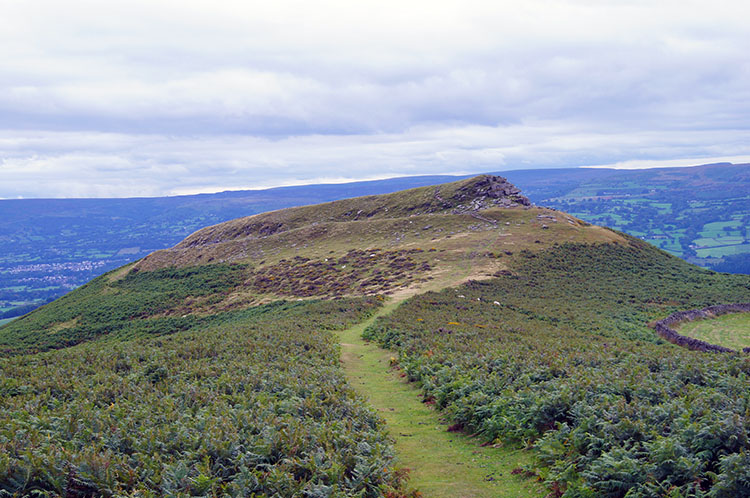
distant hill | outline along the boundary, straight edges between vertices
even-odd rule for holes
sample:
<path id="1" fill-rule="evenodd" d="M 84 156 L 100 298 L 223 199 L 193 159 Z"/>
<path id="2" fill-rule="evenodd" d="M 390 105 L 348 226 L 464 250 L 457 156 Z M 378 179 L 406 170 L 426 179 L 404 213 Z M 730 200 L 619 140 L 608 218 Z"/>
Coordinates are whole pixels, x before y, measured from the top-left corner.
<path id="1" fill-rule="evenodd" d="M 244 216 L 287 207 L 324 202 L 351 197 L 385 193 L 459 179 L 445 176 L 424 176 L 344 184 L 319 185 L 160 198 L 102 199 L 37 199 L 0 201 L 0 313 L 20 314 L 27 308 L 14 308 L 56 297 L 102 273 L 144 256 L 155 250 L 170 247 L 199 228 Z M 748 236 L 750 222 L 750 165 L 717 164 L 687 168 L 668 168 L 631 171 L 587 168 L 509 171 L 505 173 L 536 204 L 564 210 L 589 222 L 609 226 L 642 238 L 659 247 L 699 265 L 727 272 L 747 272 L 750 255 Z"/>
<path id="2" fill-rule="evenodd" d="M 700 353 L 663 341 L 649 325 L 678 311 L 749 300 L 750 276 L 714 273 L 688 263 L 630 235 L 588 223 L 562 211 L 535 206 L 505 178 L 483 175 L 450 183 L 266 212 L 202 228 L 176 244 L 104 275 L 0 328 L 0 496 L 262 496 L 418 498 L 422 492 L 410 488 L 408 470 L 423 471 L 422 483 L 458 496 L 479 483 L 489 486 L 487 496 L 733 497 L 750 495 L 750 361 L 742 353 Z M 452 458 L 453 473 L 422 467 L 405 448 L 448 446 L 474 441 L 474 446 Z M 384 422 L 385 411 L 408 419 L 426 405 L 438 409 L 448 425 L 425 422 L 419 439 Z M 415 382 L 403 402 L 392 409 L 378 405 L 370 394 L 404 389 L 404 381 Z M 484 471 L 497 457 L 522 462 L 499 473 Z M 348 368 L 370 353 L 377 355 L 363 373 Z M 379 375 L 383 384 L 367 384 L 371 375 Z"/>
<path id="3" fill-rule="evenodd" d="M 0 314 L 31 302 L 38 303 L 57 297 L 105 272 L 142 257 L 155 250 L 172 246 L 191 233 L 203 227 L 244 216 L 297 205 L 311 204 L 349 197 L 390 192 L 407 188 L 438 183 L 454 178 L 427 176 L 345 184 L 317 185 L 158 198 L 94 199 L 42 199 L 0 200 Z"/>

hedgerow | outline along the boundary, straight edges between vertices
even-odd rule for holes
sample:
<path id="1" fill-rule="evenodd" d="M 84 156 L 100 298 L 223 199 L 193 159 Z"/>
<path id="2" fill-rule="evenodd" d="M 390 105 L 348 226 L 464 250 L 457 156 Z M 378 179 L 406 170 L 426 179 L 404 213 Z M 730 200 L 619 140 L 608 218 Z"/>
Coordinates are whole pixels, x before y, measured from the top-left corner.
<path id="1" fill-rule="evenodd" d="M 420 382 L 426 401 L 434 402 L 454 424 L 489 441 L 520 444 L 535 449 L 539 463 L 532 471 L 547 481 L 555 497 L 749 496 L 747 463 L 750 452 L 750 359 L 747 355 L 693 352 L 664 342 L 646 324 L 680 309 L 703 307 L 717 303 L 746 301 L 750 291 L 750 276 L 722 275 L 702 270 L 633 240 L 629 245 L 563 245 L 537 253 L 525 252 L 513 261 L 511 272 L 489 281 L 471 282 L 462 287 L 414 297 L 367 330 L 365 336 L 399 352 L 398 363 L 411 380 Z"/>
<path id="2" fill-rule="evenodd" d="M 259 496 L 356 497 L 400 496 L 402 475 L 393 468 L 393 451 L 380 420 L 347 385 L 338 361 L 339 347 L 328 330 L 341 328 L 364 318 L 379 304 L 377 298 L 275 304 L 214 316 L 211 322 L 168 336 L 122 341 L 95 341 L 56 351 L 0 359 L 0 496 Z"/>

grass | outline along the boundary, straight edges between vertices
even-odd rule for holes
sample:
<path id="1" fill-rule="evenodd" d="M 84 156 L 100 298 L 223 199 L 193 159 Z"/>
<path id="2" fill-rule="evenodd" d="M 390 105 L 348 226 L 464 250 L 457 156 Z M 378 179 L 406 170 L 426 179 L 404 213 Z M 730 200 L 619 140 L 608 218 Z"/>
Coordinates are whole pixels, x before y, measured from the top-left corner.
<path id="1" fill-rule="evenodd" d="M 342 363 L 350 384 L 363 395 L 385 420 L 389 435 L 394 439 L 398 458 L 398 464 L 409 469 L 409 486 L 418 489 L 426 498 L 495 497 L 530 497 L 544 495 L 543 487 L 537 482 L 512 474 L 513 469 L 532 463 L 534 456 L 523 450 L 500 447 L 480 447 L 479 441 L 461 433 L 448 432 L 448 426 L 434 409 L 423 403 L 417 387 L 405 381 L 398 370 L 391 368 L 390 363 L 394 354 L 361 339 L 362 331 L 378 317 L 390 313 L 400 302 L 393 300 L 368 320 L 338 333 L 342 349 Z"/>
<path id="2" fill-rule="evenodd" d="M 726 234 L 722 234 L 722 236 L 708 237 L 700 238 L 694 240 L 694 243 L 699 246 L 708 247 L 720 246 L 733 245 L 738 245 L 743 243 L 745 237 L 739 236 L 733 236 Z"/>
<path id="3" fill-rule="evenodd" d="M 720 257 L 738 254 L 750 253 L 750 244 L 739 244 L 723 247 L 718 247 L 703 249 L 697 249 L 696 254 L 700 257 Z"/>
<path id="4" fill-rule="evenodd" d="M 750 313 L 737 313 L 724 315 L 711 319 L 698 320 L 685 323 L 679 326 L 679 333 L 687 336 L 696 338 L 714 344 L 740 350 L 746 347 L 750 347 Z"/>
<path id="5" fill-rule="evenodd" d="M 280 424 L 320 413 L 313 402 L 327 404 L 333 397 L 319 386 L 330 386 L 342 401 L 362 399 L 341 389 L 350 384 L 366 397 L 387 423 L 403 468 L 411 469 L 411 486 L 428 497 L 543 496 L 543 484 L 513 474 L 519 466 L 532 469 L 552 492 L 572 490 L 567 496 L 622 496 L 614 492 L 638 485 L 642 496 L 656 496 L 655 485 L 688 495 L 712 478 L 707 472 L 750 482 L 750 475 L 723 471 L 719 457 L 732 453 L 735 462 L 748 454 L 745 422 L 748 363 L 690 352 L 662 343 L 644 324 L 672 310 L 733 301 L 750 288 L 747 279 L 701 271 L 629 237 L 542 208 L 482 209 L 481 215 L 460 209 L 459 191 L 471 182 L 459 182 L 438 191 L 433 188 L 263 214 L 201 230 L 172 250 L 160 251 L 140 262 L 106 275 L 0 330 L 0 345 L 11 355 L 91 341 L 75 349 L 2 359 L 1 387 L 14 395 L 14 410 L 6 419 L 35 425 L 43 414 L 57 423 L 66 431 L 73 412 L 86 415 L 79 447 L 88 449 L 86 431 L 131 417 L 134 441 L 144 442 L 139 454 L 161 458 L 183 452 L 153 449 L 138 417 L 169 421 L 159 439 L 172 445 L 172 418 L 187 412 L 184 437 L 199 433 L 209 436 L 210 449 L 194 451 L 194 478 L 219 479 L 220 468 L 205 473 L 198 465 L 218 450 L 226 457 L 220 465 L 239 465 L 237 454 L 257 453 L 257 444 L 215 449 L 238 432 L 223 412 L 236 408 L 235 387 L 270 378 L 267 389 L 255 390 L 280 402 L 275 406 L 259 398 L 258 407 Z M 365 319 L 383 299 L 310 301 L 314 285 L 327 289 L 320 297 L 358 292 L 333 285 L 374 275 L 392 282 L 371 291 L 393 293 L 372 330 L 395 354 L 360 339 L 376 317 Z M 340 477 L 352 483 L 372 470 L 391 476 L 390 444 L 381 439 L 384 458 L 367 463 L 362 453 Z M 290 439 L 283 447 L 315 467 L 326 463 L 310 451 L 298 454 L 297 440 L 310 433 L 308 426 L 272 431 L 274 437 Z M 68 379 L 90 391 L 76 390 L 82 401 L 101 400 L 99 412 L 67 402 Z M 157 410 L 167 392 L 197 408 L 191 415 L 177 403 L 161 417 Z M 227 430 L 193 428 L 202 407 Z M 325 432 L 351 420 L 342 410 L 316 426 Z M 75 372 L 59 361 L 27 366 L 27 358 L 65 358 L 78 363 Z M 0 440 L 15 441 L 26 433 L 7 422 Z M 301 302 L 250 307 L 285 294 Z M 261 359 L 259 372 L 247 372 L 247 356 Z M 476 436 L 447 430 L 447 417 Z M 243 322 L 258 311 L 268 312 L 268 322 Z M 106 411 L 120 398 L 125 403 L 116 419 Z M 67 478 L 66 463 L 58 459 L 57 478 Z M 381 420 L 372 416 L 371 428 L 380 436 Z M 698 430 L 716 437 L 689 440 Z M 132 387 L 133 396 L 119 396 L 123 385 Z M 394 268 L 385 254 L 403 257 Z M 277 305 L 294 312 L 287 322 Z M 283 481 L 295 487 L 299 473 Z M 311 444 L 329 440 L 320 432 Z M 109 379 L 102 390 L 102 365 Z M 362 304 L 348 312 L 345 302 Z M 669 470 L 675 460 L 686 469 Z M 41 449 L 57 452 L 58 443 Z M 269 456 L 281 456 L 268 444 Z M 50 364 L 60 375 L 47 375 Z M 341 455 L 335 442 L 330 455 Z M 690 430 L 677 431 L 682 420 Z M 356 447 L 369 454 L 370 444 Z M 75 351 L 99 352 L 84 357 Z M 41 434 L 32 439 L 46 445 Z"/>
<path id="6" fill-rule="evenodd" d="M 16 318 L 8 318 L 6 319 L 0 319 L 0 326 L 10 322 L 11 321 L 15 319 Z"/>
<path id="7" fill-rule="evenodd" d="M 464 190 L 471 190 L 482 178 L 477 178 L 434 187 L 426 187 L 380 196 L 371 196 L 276 211 L 239 219 L 203 229 L 193 234 L 172 250 L 157 251 L 137 264 L 142 269 L 155 269 L 171 265 L 186 266 L 223 261 L 243 261 L 253 265 L 263 266 L 299 255 L 314 259 L 343 255 L 350 249 L 381 248 L 385 250 L 419 248 L 453 249 L 456 245 L 450 238 L 459 232 L 470 239 L 485 239 L 489 230 L 506 229 L 517 244 L 537 244 L 540 249 L 556 242 L 611 242 L 611 234 L 596 233 L 596 229 L 556 211 L 518 206 L 510 210 L 487 205 L 482 210 L 483 219 L 472 215 L 467 207 L 471 195 Z M 536 217 L 540 215 L 559 218 L 554 222 Z"/>
<path id="8" fill-rule="evenodd" d="M 731 227 L 734 229 L 738 229 L 743 226 L 741 220 L 735 220 L 730 221 L 714 222 L 704 224 L 703 229 L 700 233 L 707 232 L 718 232 L 722 231 L 726 227 Z"/>
<path id="9" fill-rule="evenodd" d="M 14 354 L 58 348 L 97 338 L 104 334 L 123 340 L 123 329 L 134 331 L 126 336 L 172 333 L 193 326 L 193 322 L 213 314 L 287 298 L 325 297 L 382 293 L 397 296 L 404 293 L 423 292 L 461 283 L 467 279 L 485 279 L 505 270 L 510 256 L 522 250 L 539 251 L 559 243 L 626 243 L 618 233 L 591 225 L 554 210 L 517 206 L 512 208 L 488 207 L 478 215 L 435 204 L 438 186 L 393 194 L 284 210 L 232 221 L 199 231 L 172 250 L 157 251 L 144 259 L 97 279 L 23 319 L 0 328 L 0 351 Z M 245 268 L 222 292 L 202 286 L 206 277 L 228 267 Z M 440 195 L 454 204 L 460 201 L 454 194 L 471 183 L 466 181 L 440 186 Z M 76 327 L 50 335 L 46 329 L 79 317 Z M 147 275 L 162 286 L 130 285 L 143 281 Z M 392 261 L 386 255 L 403 256 Z M 172 274 L 191 278 L 171 278 Z M 373 253 L 383 257 L 370 258 Z"/>

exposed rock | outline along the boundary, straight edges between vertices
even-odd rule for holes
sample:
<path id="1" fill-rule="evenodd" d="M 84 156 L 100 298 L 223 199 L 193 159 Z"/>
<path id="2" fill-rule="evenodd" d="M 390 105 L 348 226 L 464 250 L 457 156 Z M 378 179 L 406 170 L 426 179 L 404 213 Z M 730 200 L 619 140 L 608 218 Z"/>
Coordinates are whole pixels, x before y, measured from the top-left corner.
<path id="1" fill-rule="evenodd" d="M 498 221 L 479 213 L 486 208 L 514 208 L 531 206 L 530 200 L 520 194 L 520 190 L 502 177 L 490 175 L 481 175 L 476 177 L 433 187 L 422 187 L 394 193 L 339 200 L 322 204 L 289 208 L 245 217 L 204 228 L 194 233 L 173 248 L 155 252 L 136 264 L 137 268 L 145 270 L 210 262 L 228 262 L 247 257 L 247 249 L 267 238 L 296 230 L 304 230 L 303 241 L 326 238 L 330 229 L 334 230 L 338 223 L 358 220 L 395 219 L 428 214 L 451 214 L 470 215 L 484 224 L 468 227 L 471 232 L 497 226 Z M 402 241 L 405 235 L 399 232 L 395 234 L 396 242 Z M 432 225 L 421 226 L 420 233 L 431 229 Z M 213 259 L 203 259 L 207 254 Z M 409 236 L 420 234 L 409 232 Z"/>
<path id="2" fill-rule="evenodd" d="M 469 209 L 476 210 L 494 206 L 508 207 L 515 205 L 531 206 L 529 199 L 524 196 L 520 195 L 521 190 L 509 182 L 503 177 L 491 175 L 483 175 L 473 182 L 465 186 L 458 190 L 455 196 L 456 200 L 462 201 L 466 200 L 469 204 Z"/>

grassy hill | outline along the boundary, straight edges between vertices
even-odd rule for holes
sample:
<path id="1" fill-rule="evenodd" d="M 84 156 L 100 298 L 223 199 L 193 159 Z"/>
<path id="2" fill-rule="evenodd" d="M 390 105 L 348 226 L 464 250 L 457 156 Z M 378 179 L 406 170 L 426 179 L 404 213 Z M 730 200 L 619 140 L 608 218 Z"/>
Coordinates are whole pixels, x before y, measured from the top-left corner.
<path id="1" fill-rule="evenodd" d="M 422 176 L 334 185 L 317 185 L 158 198 L 98 199 L 32 199 L 0 200 L 0 318 L 19 316 L 27 312 L 27 304 L 40 305 L 67 292 L 108 271 L 142 258 L 156 250 L 173 246 L 195 231 L 206 226 L 266 211 L 368 195 L 381 194 L 457 180 L 462 177 Z M 715 164 L 694 167 L 629 170 L 579 168 L 508 171 L 504 174 L 536 204 L 559 209 L 591 223 L 608 226 L 638 237 L 698 265 L 732 273 L 750 273 L 750 246 L 747 241 L 750 225 L 750 164 Z"/>
<path id="2" fill-rule="evenodd" d="M 442 411 L 454 431 L 465 431 L 488 445 L 522 448 L 528 456 L 514 472 L 543 482 L 546 492 L 513 483 L 515 496 L 713 496 L 750 496 L 750 357 L 741 355 L 697 353 L 661 341 L 647 324 L 678 310 L 749 300 L 750 276 L 713 273 L 696 267 L 629 236 L 588 223 L 559 211 L 534 206 L 503 178 L 482 176 L 453 183 L 264 213 L 201 229 L 179 244 L 104 275 L 60 299 L 0 328 L 0 493 L 55 496 L 414 496 L 383 421 L 365 401 L 366 392 L 354 391 L 340 364 L 337 334 L 381 313 L 364 335 L 393 351 L 391 366 L 420 385 L 422 401 Z"/>

